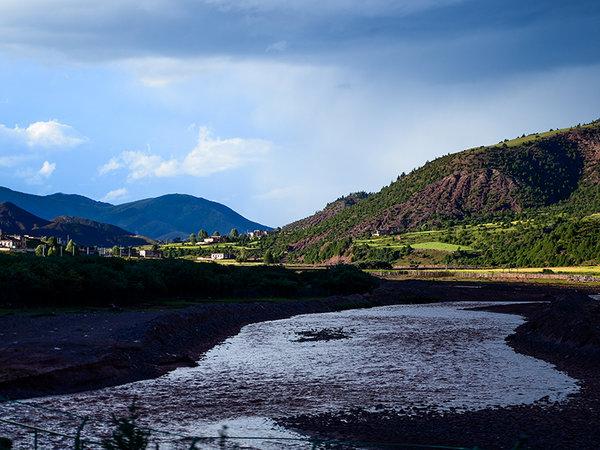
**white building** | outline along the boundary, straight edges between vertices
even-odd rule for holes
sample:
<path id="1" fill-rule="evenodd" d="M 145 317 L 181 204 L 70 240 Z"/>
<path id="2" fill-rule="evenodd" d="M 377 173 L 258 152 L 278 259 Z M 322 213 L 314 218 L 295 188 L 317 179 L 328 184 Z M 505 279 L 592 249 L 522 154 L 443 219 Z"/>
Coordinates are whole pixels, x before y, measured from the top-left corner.
<path id="1" fill-rule="evenodd" d="M 4 251 L 8 251 L 25 250 L 26 248 L 26 239 L 22 236 L 14 236 L 2 235 L 0 238 L 0 250 Z"/>
<path id="2" fill-rule="evenodd" d="M 205 244 L 209 244 L 222 242 L 226 240 L 225 239 L 223 236 L 218 236 L 214 235 L 203 239 L 203 241 Z"/>
<path id="3" fill-rule="evenodd" d="M 211 259 L 214 260 L 221 260 L 232 259 L 232 256 L 228 254 L 224 253 L 212 253 L 211 255 Z"/>
<path id="4" fill-rule="evenodd" d="M 143 258 L 161 258 L 161 252 L 159 251 L 143 249 L 139 251 L 139 256 Z"/>
<path id="5" fill-rule="evenodd" d="M 264 230 L 255 230 L 253 231 L 248 233 L 248 236 L 252 239 L 259 239 L 268 235 L 268 231 Z"/>

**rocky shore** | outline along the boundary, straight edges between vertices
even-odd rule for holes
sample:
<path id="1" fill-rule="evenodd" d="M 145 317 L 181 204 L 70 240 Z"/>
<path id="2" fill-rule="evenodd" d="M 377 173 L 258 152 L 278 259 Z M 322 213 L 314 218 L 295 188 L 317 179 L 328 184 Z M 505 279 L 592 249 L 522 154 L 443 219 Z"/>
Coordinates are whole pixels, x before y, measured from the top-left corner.
<path id="1" fill-rule="evenodd" d="M 523 314 L 528 320 L 506 340 L 515 350 L 550 362 L 581 382 L 581 390 L 564 403 L 548 403 L 545 398 L 534 404 L 466 412 L 442 412 L 431 410 L 396 410 L 367 411 L 358 409 L 331 414 L 305 415 L 278 419 L 280 424 L 315 436 L 378 442 L 475 447 L 489 449 L 529 448 L 534 449 L 600 449 L 600 378 L 600 302 L 589 299 L 583 292 L 566 291 L 554 298 L 550 304 L 497 306 L 486 309 L 490 311 Z"/>

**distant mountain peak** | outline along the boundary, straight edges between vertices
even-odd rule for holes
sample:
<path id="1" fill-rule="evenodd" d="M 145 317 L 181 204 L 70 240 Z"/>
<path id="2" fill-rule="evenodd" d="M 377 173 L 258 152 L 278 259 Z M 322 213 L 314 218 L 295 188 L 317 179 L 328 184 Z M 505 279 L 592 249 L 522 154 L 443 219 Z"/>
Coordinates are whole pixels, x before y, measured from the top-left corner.
<path id="1" fill-rule="evenodd" d="M 259 229 L 269 230 L 269 227 L 247 219 L 225 205 L 199 197 L 182 193 L 167 194 L 154 198 L 148 198 L 117 205 L 96 201 L 80 195 L 59 193 L 41 196 L 18 192 L 4 187 L 0 187 L 0 201 L 9 201 L 34 214 L 49 221 L 61 216 L 84 218 L 94 221 L 109 224 L 156 239 L 163 239 L 175 235 L 195 233 L 202 229 L 227 233 L 234 227 L 241 232 Z"/>

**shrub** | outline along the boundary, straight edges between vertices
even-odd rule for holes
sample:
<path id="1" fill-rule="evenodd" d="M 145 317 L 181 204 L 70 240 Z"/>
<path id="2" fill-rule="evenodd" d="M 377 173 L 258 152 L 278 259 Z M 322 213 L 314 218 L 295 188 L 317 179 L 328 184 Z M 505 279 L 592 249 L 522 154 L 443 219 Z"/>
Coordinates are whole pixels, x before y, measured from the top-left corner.
<path id="1" fill-rule="evenodd" d="M 139 417 L 135 403 L 129 407 L 129 415 L 120 419 L 113 415 L 112 420 L 115 429 L 112 433 L 111 438 L 102 440 L 102 448 L 106 450 L 145 450 L 148 446 L 150 432 L 136 425 Z"/>

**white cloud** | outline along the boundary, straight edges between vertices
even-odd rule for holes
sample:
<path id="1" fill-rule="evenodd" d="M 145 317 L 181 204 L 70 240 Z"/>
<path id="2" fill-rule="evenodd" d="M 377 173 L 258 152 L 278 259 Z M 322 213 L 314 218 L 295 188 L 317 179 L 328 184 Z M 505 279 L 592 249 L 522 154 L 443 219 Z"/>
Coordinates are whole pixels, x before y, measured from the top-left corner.
<path id="1" fill-rule="evenodd" d="M 268 141 L 257 139 L 229 138 L 227 139 L 213 138 L 206 127 L 201 127 L 197 145 L 186 155 L 182 158 L 172 158 L 166 159 L 160 155 L 147 153 L 139 151 L 125 151 L 99 168 L 99 174 L 105 174 L 125 167 L 129 172 L 128 176 L 129 180 L 136 180 L 149 177 L 173 177 L 183 175 L 198 177 L 204 177 L 212 174 L 237 168 L 259 159 L 270 151 L 272 144 Z"/>
<path id="2" fill-rule="evenodd" d="M 173 176 L 177 175 L 176 166 L 177 168 L 177 161 L 173 159 L 164 161 L 163 157 L 138 151 L 125 151 L 118 157 L 113 160 L 118 161 L 118 166 L 127 168 L 129 172 L 128 176 L 130 180 L 135 180 L 153 176 L 160 177 Z"/>
<path id="3" fill-rule="evenodd" d="M 19 145 L 24 145 L 31 148 L 58 149 L 63 149 L 75 147 L 87 141 L 87 139 L 69 125 L 63 124 L 56 120 L 50 120 L 48 121 L 41 121 L 32 123 L 24 128 L 16 125 L 12 128 L 8 127 L 4 124 L 0 124 L 0 139 Z"/>
<path id="4" fill-rule="evenodd" d="M 50 162 L 46 160 L 39 169 L 35 169 L 29 168 L 17 171 L 16 175 L 24 180 L 27 184 L 34 185 L 40 185 L 45 183 L 52 175 L 55 171 L 57 166 L 56 163 Z"/>
<path id="5" fill-rule="evenodd" d="M 117 188 L 119 189 L 112 190 L 107 193 L 102 199 L 102 201 L 109 202 L 120 199 L 128 195 L 128 190 L 125 188 Z"/>
<path id="6" fill-rule="evenodd" d="M 38 172 L 37 172 L 39 176 L 46 178 L 50 177 L 54 172 L 56 168 L 56 163 L 51 163 L 48 161 L 44 161 L 44 162 Z"/>
<path id="7" fill-rule="evenodd" d="M 100 175 L 103 175 L 110 172 L 120 169 L 124 165 L 120 162 L 119 158 L 111 158 L 107 163 L 101 166 L 98 170 Z"/>

